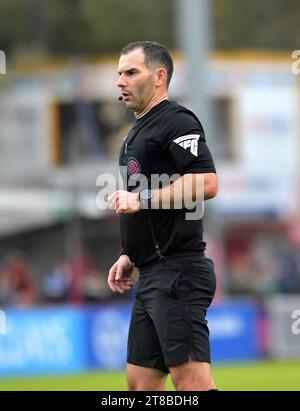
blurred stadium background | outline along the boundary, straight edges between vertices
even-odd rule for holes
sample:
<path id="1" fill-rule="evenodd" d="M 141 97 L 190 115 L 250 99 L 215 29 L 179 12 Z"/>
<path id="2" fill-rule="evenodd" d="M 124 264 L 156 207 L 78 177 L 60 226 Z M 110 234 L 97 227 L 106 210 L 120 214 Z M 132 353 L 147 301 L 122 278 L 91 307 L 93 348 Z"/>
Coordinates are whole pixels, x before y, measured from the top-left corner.
<path id="1" fill-rule="evenodd" d="M 118 220 L 110 210 L 96 208 L 97 178 L 102 172 L 117 175 L 118 150 L 133 118 L 117 100 L 118 91 L 114 85 L 119 51 L 127 42 L 142 39 L 157 40 L 171 49 L 175 62 L 175 73 L 169 96 L 192 108 L 203 122 L 218 171 L 220 191 L 216 199 L 205 205 L 205 225 L 207 253 L 215 262 L 218 281 L 217 295 L 208 317 L 212 341 L 213 371 L 220 389 L 237 390 L 299 390 L 300 354 L 300 126 L 299 120 L 300 64 L 291 56 L 294 50 L 300 49 L 299 2 L 295 0 L 270 0 L 243 2 L 236 0 L 166 0 L 162 1 L 82 0 L 2 0 L 0 4 L 0 135 L 0 389 L 82 389 L 117 390 L 126 388 L 124 374 L 127 329 L 133 292 L 118 297 L 109 291 L 106 283 L 107 271 L 118 255 L 120 247 Z"/>

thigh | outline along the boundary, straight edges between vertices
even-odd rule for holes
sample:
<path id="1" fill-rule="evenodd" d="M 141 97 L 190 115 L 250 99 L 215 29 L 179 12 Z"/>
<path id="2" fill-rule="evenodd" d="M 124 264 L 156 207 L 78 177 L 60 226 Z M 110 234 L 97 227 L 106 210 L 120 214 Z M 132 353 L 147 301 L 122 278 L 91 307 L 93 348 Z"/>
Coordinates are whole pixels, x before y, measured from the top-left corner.
<path id="1" fill-rule="evenodd" d="M 157 287 L 153 304 L 153 317 L 158 336 L 166 365 L 170 367 L 189 362 L 190 357 L 194 360 L 210 363 L 210 355 L 209 332 L 206 319 L 206 312 L 213 298 L 215 291 L 215 277 L 213 263 L 204 256 L 182 259 L 178 263 L 176 269 L 168 270 L 168 264 L 163 272 L 161 271 L 157 281 Z"/>
<path id="2" fill-rule="evenodd" d="M 168 374 L 168 369 L 165 364 L 156 329 L 150 316 L 144 306 L 139 299 L 136 299 L 132 312 L 130 325 L 129 328 L 127 354 L 127 363 L 142 367 L 143 367 L 156 369 Z"/>
<path id="3" fill-rule="evenodd" d="M 210 354 L 209 327 L 206 317 L 207 311 L 214 298 L 216 287 L 216 280 L 213 261 L 205 257 L 201 256 L 201 257 L 191 259 L 188 264 L 189 270 L 184 272 L 181 279 L 182 283 L 179 293 L 182 293 L 181 298 L 185 300 L 187 309 L 187 321 L 189 333 L 189 344 L 191 357 L 195 360 L 202 361 L 210 363 L 211 359 Z"/>
<path id="4" fill-rule="evenodd" d="M 181 275 L 179 271 L 172 271 L 166 270 L 160 273 L 157 282 L 157 287 L 154 294 L 152 305 L 151 315 L 157 331 L 158 337 L 165 362 L 168 367 L 187 362 L 189 357 L 188 334 L 185 305 L 183 301 L 179 297 L 177 292 L 178 284 Z"/>

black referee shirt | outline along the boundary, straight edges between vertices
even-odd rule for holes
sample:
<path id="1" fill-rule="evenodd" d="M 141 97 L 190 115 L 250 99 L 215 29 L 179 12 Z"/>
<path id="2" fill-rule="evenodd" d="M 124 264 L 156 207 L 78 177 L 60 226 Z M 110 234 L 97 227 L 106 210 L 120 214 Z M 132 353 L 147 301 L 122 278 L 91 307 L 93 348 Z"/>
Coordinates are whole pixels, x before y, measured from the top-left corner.
<path id="1" fill-rule="evenodd" d="M 125 139 L 120 153 L 119 164 L 125 190 L 132 191 L 140 191 L 145 188 L 155 189 L 160 187 L 150 186 L 151 175 L 160 175 L 171 176 L 175 174 L 182 176 L 187 173 L 216 173 L 212 157 L 206 143 L 203 128 L 197 117 L 190 111 L 174 102 L 164 100 L 135 122 L 133 127 Z M 205 244 L 202 237 L 203 231 L 202 220 L 187 220 L 185 217 L 187 209 L 151 210 L 144 210 L 131 214 L 122 214 L 120 219 L 123 253 L 128 255 L 132 261 L 139 268 L 156 261 L 158 257 L 156 253 L 153 236 L 149 222 L 149 212 L 155 238 L 159 245 L 161 253 L 166 256 L 177 253 L 192 252 L 204 252 Z"/>

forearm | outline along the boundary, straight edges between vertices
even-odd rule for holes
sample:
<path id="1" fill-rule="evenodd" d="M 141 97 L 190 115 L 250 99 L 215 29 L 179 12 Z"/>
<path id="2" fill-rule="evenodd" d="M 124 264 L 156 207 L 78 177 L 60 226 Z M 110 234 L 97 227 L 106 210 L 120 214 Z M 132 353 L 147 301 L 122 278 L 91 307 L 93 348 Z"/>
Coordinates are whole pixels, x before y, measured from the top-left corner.
<path id="1" fill-rule="evenodd" d="M 194 203 L 195 204 L 207 199 L 212 198 L 216 195 L 217 189 L 217 185 L 216 176 L 211 173 L 207 174 L 194 174 L 190 173 L 184 175 L 168 186 L 158 190 L 154 190 L 154 196 L 152 202 L 153 207 L 162 209 L 172 208 L 183 208 L 185 205 Z"/>

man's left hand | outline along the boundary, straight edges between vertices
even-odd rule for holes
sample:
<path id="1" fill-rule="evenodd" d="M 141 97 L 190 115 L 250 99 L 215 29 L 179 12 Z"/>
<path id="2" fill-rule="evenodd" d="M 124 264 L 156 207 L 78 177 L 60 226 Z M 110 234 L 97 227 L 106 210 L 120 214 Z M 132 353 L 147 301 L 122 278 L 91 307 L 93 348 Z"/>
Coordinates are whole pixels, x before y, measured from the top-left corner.
<path id="1" fill-rule="evenodd" d="M 108 197 L 107 201 L 109 206 L 114 209 L 116 209 L 116 214 L 129 213 L 135 213 L 139 211 L 140 211 L 140 207 L 139 194 L 137 193 L 133 193 L 123 190 L 118 190 Z"/>

